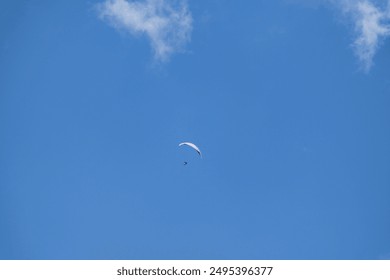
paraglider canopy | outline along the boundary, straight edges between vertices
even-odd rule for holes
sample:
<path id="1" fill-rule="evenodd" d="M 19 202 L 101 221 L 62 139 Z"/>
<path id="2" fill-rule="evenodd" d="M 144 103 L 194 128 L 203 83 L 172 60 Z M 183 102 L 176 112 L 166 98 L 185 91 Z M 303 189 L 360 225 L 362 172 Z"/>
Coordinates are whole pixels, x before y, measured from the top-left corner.
<path id="1" fill-rule="evenodd" d="M 179 146 L 183 146 L 184 145 L 188 146 L 192 148 L 202 157 L 202 154 L 199 148 L 194 144 L 190 142 L 183 142 L 179 144 Z"/>

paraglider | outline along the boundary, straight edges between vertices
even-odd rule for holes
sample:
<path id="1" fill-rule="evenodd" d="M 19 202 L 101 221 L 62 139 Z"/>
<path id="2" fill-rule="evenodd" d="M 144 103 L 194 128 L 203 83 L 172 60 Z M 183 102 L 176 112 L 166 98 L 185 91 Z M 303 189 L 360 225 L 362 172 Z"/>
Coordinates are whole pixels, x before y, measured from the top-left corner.
<path id="1" fill-rule="evenodd" d="M 202 159 L 202 154 L 199 148 L 194 144 L 190 142 L 183 142 L 178 145 L 180 146 L 188 146 L 195 150 Z M 184 161 L 183 165 L 187 165 L 189 163 L 186 161 Z"/>

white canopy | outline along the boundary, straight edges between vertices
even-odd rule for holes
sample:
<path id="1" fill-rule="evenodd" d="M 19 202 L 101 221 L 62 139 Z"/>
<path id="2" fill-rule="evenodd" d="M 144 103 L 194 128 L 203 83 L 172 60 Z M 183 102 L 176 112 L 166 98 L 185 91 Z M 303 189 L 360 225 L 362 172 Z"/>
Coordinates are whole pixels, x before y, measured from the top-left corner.
<path id="1" fill-rule="evenodd" d="M 188 146 L 192 148 L 202 157 L 202 155 L 200 149 L 194 144 L 190 142 L 183 142 L 179 144 L 179 146 L 183 146 L 184 145 Z"/>

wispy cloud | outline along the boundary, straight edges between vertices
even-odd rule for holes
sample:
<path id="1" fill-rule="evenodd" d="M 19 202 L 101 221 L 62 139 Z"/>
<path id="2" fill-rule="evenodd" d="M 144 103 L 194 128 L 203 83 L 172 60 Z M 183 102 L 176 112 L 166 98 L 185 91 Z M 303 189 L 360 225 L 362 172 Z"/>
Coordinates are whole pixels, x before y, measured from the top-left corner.
<path id="1" fill-rule="evenodd" d="M 167 61 L 172 53 L 183 50 L 184 45 L 189 41 L 192 29 L 192 17 L 190 13 L 185 0 L 145 0 L 141 1 L 123 0 L 107 0 L 97 6 L 100 18 L 101 18 L 117 29 L 124 30 L 132 35 L 145 34 L 149 39 L 154 52 L 155 58 L 160 61 Z"/>
<path id="2" fill-rule="evenodd" d="M 353 43 L 353 47 L 358 58 L 361 63 L 362 68 L 366 73 L 370 70 L 373 64 L 373 59 L 382 41 L 390 35 L 390 0 L 387 0 L 387 5 L 384 1 L 364 0 L 330 0 L 333 4 L 340 8 L 345 15 L 352 20 L 354 27 L 356 37 Z"/>

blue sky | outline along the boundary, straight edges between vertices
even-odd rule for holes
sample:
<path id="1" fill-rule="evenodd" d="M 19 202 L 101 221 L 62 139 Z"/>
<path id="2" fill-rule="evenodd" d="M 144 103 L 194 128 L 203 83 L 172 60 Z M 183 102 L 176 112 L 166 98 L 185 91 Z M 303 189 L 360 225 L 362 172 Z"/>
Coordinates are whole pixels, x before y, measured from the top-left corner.
<path id="1" fill-rule="evenodd" d="M 314 1 L 294 0 L 237 2 L 232 0 L 183 1 L 155 0 L 43 1 L 1 1 L 0 9 L 0 259 L 377 259 L 390 258 L 390 41 L 390 6 L 387 1 L 373 0 Z M 198 158 L 194 151 L 178 146 L 183 141 L 195 142 L 203 152 L 203 159 Z"/>

